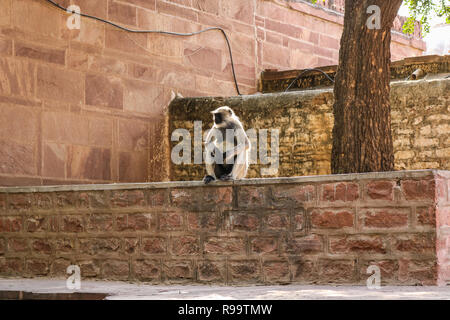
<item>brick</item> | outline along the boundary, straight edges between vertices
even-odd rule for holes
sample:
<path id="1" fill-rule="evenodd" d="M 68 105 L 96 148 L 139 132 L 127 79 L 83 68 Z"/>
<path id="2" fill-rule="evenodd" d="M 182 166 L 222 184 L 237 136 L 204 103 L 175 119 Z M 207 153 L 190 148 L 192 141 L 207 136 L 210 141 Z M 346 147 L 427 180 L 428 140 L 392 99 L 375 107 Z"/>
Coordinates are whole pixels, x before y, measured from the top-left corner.
<path id="1" fill-rule="evenodd" d="M 6 59 L 0 58 L 0 71 L 3 75 L 2 80 L 2 84 L 0 87 L 0 93 L 8 95 L 12 94 L 24 97 L 30 97 L 34 96 L 35 87 L 34 76 L 36 71 L 36 67 L 32 62 L 15 60 Z"/>
<path id="2" fill-rule="evenodd" d="M 166 206 L 168 202 L 168 195 L 166 190 L 162 189 L 163 190 L 153 190 L 145 191 L 147 202 L 150 207 Z"/>
<path id="3" fill-rule="evenodd" d="M 194 236 L 183 236 L 179 237 L 175 237 L 171 238 L 171 254 L 175 256 L 198 255 L 200 251 L 200 246 L 198 237 Z"/>
<path id="4" fill-rule="evenodd" d="M 134 274 L 137 279 L 141 281 L 153 281 L 157 280 L 157 281 L 161 279 L 161 264 L 159 261 L 155 260 L 140 259 L 133 262 L 133 266 Z"/>
<path id="5" fill-rule="evenodd" d="M 258 231 L 259 227 L 259 219 L 256 214 L 242 213 L 231 213 L 230 216 L 230 224 L 233 232 L 234 231 L 244 231 L 253 232 Z"/>
<path id="6" fill-rule="evenodd" d="M 50 274 L 53 276 L 59 276 L 63 277 L 63 276 L 67 277 L 68 276 L 67 269 L 71 264 L 71 261 L 67 259 L 61 258 L 57 258 L 59 259 L 55 259 L 51 264 L 50 269 Z"/>
<path id="7" fill-rule="evenodd" d="M 96 260 L 81 260 L 77 262 L 77 264 L 80 268 L 82 280 L 84 278 L 91 278 L 96 277 L 101 274 L 100 273 L 100 262 Z"/>
<path id="8" fill-rule="evenodd" d="M 66 146 L 62 144 L 52 143 L 48 142 L 44 142 L 43 161 L 43 175 L 47 177 L 61 178 L 65 178 L 65 168 L 66 164 L 67 154 Z"/>
<path id="9" fill-rule="evenodd" d="M 11 194 L 8 196 L 9 208 L 10 210 L 19 211 L 24 211 L 29 210 L 32 206 L 32 199 L 30 194 L 23 194 L 17 193 L 19 194 Z"/>
<path id="10" fill-rule="evenodd" d="M 398 280 L 406 284 L 415 285 L 436 285 L 437 271 L 437 264 L 435 260 L 416 260 L 401 259 L 399 262 L 399 271 Z"/>
<path id="11" fill-rule="evenodd" d="M 222 53 L 220 50 L 206 47 L 199 50 L 201 47 L 196 46 L 191 44 L 185 43 L 185 46 L 183 50 L 184 59 L 186 64 L 193 67 L 207 70 L 211 71 L 222 72 Z"/>
<path id="12" fill-rule="evenodd" d="M 401 186 L 403 194 L 406 200 L 420 200 L 435 199 L 435 180 L 422 180 L 418 181 L 410 180 L 405 181 L 401 181 Z"/>
<path id="13" fill-rule="evenodd" d="M 52 194 L 50 193 L 33 193 L 31 197 L 32 202 L 33 210 L 48 210 L 46 211 L 53 209 L 53 201 Z"/>
<path id="14" fill-rule="evenodd" d="M 0 108 L 3 116 L 0 119 L 0 137 L 8 141 L 11 137 L 11 132 L 14 132 L 14 141 L 23 142 L 27 144 L 36 140 L 36 136 L 38 135 L 38 128 L 40 119 L 39 114 L 30 108 L 8 103 L 9 104 L 2 104 Z M 21 119 L 21 121 L 17 121 L 17 119 Z"/>
<path id="15" fill-rule="evenodd" d="M 122 249 L 126 254 L 130 254 L 131 255 L 137 252 L 139 245 L 139 239 L 137 238 L 124 238 L 122 242 Z"/>
<path id="16" fill-rule="evenodd" d="M 47 255 L 51 254 L 53 249 L 50 241 L 46 239 L 36 239 L 31 241 L 31 247 L 34 253 L 35 252 L 37 254 L 43 254 Z"/>
<path id="17" fill-rule="evenodd" d="M 67 175 L 69 178 L 76 179 L 103 180 L 103 181 L 111 179 L 111 149 L 94 148 L 81 146 L 70 146 L 68 150 L 67 169 Z"/>
<path id="18" fill-rule="evenodd" d="M 4 213 L 5 212 L 6 212 L 7 205 L 7 201 L 6 194 L 0 194 L 0 214 Z"/>
<path id="19" fill-rule="evenodd" d="M 369 209 L 361 211 L 360 219 L 363 228 L 405 228 L 408 226 L 409 216 L 409 209 L 401 208 L 387 208 L 383 209 Z"/>
<path id="20" fill-rule="evenodd" d="M 203 260 L 198 262 L 198 268 L 197 272 L 198 276 L 198 280 L 201 282 L 225 283 L 226 279 L 226 273 L 225 262 Z"/>
<path id="21" fill-rule="evenodd" d="M 128 280 L 129 276 L 129 264 L 127 261 L 115 260 L 108 260 L 102 264 L 102 274 L 105 279 L 122 280 Z"/>
<path id="22" fill-rule="evenodd" d="M 146 182 L 148 179 L 148 175 L 147 171 L 148 167 L 148 156 L 149 156 L 147 152 L 119 152 L 119 182 Z"/>
<path id="23" fill-rule="evenodd" d="M 246 246 L 245 242 L 243 238 L 221 237 L 210 237 L 204 241 L 204 254 L 214 254 L 229 255 L 244 254 L 246 250 Z"/>
<path id="24" fill-rule="evenodd" d="M 317 277 L 318 271 L 313 261 L 310 261 L 302 259 L 297 259 L 292 262 L 292 265 L 293 281 L 297 282 L 306 283 L 313 283 L 316 281 Z"/>
<path id="25" fill-rule="evenodd" d="M 119 251 L 120 247 L 120 239 L 114 238 L 90 238 L 88 239 L 80 239 L 80 251 L 86 254 L 92 255 L 107 254 L 115 253 Z"/>
<path id="26" fill-rule="evenodd" d="M 289 254 L 296 254 L 294 255 L 303 254 L 310 254 L 319 253 L 323 251 L 323 242 L 322 237 L 314 234 L 302 237 L 288 238 L 285 241 L 284 246 L 284 250 Z"/>
<path id="27" fill-rule="evenodd" d="M 367 193 L 368 199 L 379 200 L 393 200 L 393 193 L 394 183 L 396 182 L 386 181 L 376 181 L 374 182 L 368 183 L 367 188 Z"/>
<path id="28" fill-rule="evenodd" d="M 11 217 L 6 216 L 4 217 L 0 217 L 0 232 L 20 232 L 22 229 L 22 217 L 15 216 L 11 216 Z"/>
<path id="29" fill-rule="evenodd" d="M 34 276 L 43 276 L 48 275 L 49 271 L 49 265 L 48 260 L 40 259 L 27 259 L 25 264 L 26 266 L 26 272 L 31 275 Z"/>
<path id="30" fill-rule="evenodd" d="M 57 192 L 53 195 L 55 195 L 55 207 L 61 209 L 72 209 L 82 205 L 85 201 L 85 200 L 79 193 L 73 192 Z"/>
<path id="31" fill-rule="evenodd" d="M 194 277 L 194 271 L 193 267 L 191 263 L 186 261 L 176 261 L 170 260 L 163 262 L 163 267 L 164 277 L 169 280 L 177 281 L 181 281 L 192 280 Z"/>
<path id="32" fill-rule="evenodd" d="M 0 173 L 12 174 L 17 175 L 36 175 L 37 173 L 35 161 L 35 156 L 34 146 L 29 144 L 16 143 L 12 141 L 4 141 L 0 140 L 0 163 L 3 163 L 0 167 Z"/>
<path id="33" fill-rule="evenodd" d="M 15 55 L 19 57 L 23 57 L 42 61 L 56 64 L 65 65 L 65 57 L 66 53 L 65 49 L 60 49 L 44 47 L 42 46 L 30 43 L 25 43 L 17 40 L 14 44 Z"/>
<path id="34" fill-rule="evenodd" d="M 124 88 L 121 80 L 116 77 L 112 76 L 108 76 L 88 74 L 86 77 L 86 84 L 85 88 L 86 104 L 89 105 L 104 107 L 115 109 L 123 109 L 124 103 Z"/>
<path id="35" fill-rule="evenodd" d="M 109 119 L 93 118 L 89 118 L 89 144 L 102 147 L 111 147 L 112 143 L 113 121 Z"/>
<path id="36" fill-rule="evenodd" d="M 94 1 L 86 0 L 77 0 L 75 1 L 74 1 L 76 5 L 80 6 L 81 11 L 86 14 L 93 15 L 102 18 L 106 19 L 107 17 L 107 0 L 99 0 L 92 2 Z M 130 2 L 131 0 L 127 1 Z"/>
<path id="37" fill-rule="evenodd" d="M 321 209 L 323 210 L 316 209 L 311 212 L 311 222 L 313 227 L 318 228 L 326 228 L 333 229 L 349 227 L 354 227 L 354 213 L 349 210 L 339 210 L 335 209 L 333 210 Z"/>
<path id="38" fill-rule="evenodd" d="M 436 235 L 432 233 L 426 233 L 422 234 L 415 234 L 395 235 L 392 245 L 393 250 L 402 254 L 409 253 L 416 253 L 427 254 L 425 253 L 434 254 L 436 247 Z"/>
<path id="39" fill-rule="evenodd" d="M 278 250 L 278 243 L 276 238 L 268 238 L 256 237 L 258 238 L 253 238 L 250 242 L 252 252 L 258 254 L 266 255 L 267 254 L 276 254 Z"/>
<path id="40" fill-rule="evenodd" d="M 4 56 L 12 55 L 12 40 L 8 39 L 0 39 L 0 53 L 3 57 Z"/>
<path id="41" fill-rule="evenodd" d="M 173 16 L 177 16 L 192 21 L 197 21 L 198 19 L 197 13 L 193 10 L 192 9 L 184 8 L 165 2 L 158 0 L 156 0 L 156 8 L 159 13 L 168 14 L 166 15 Z"/>
<path id="42" fill-rule="evenodd" d="M 293 230 L 294 232 L 303 230 L 304 229 L 304 225 L 305 221 L 304 214 L 302 213 L 298 213 L 300 214 L 294 214 L 292 221 L 293 226 Z"/>
<path id="43" fill-rule="evenodd" d="M 265 217 L 264 222 L 265 226 L 267 230 L 288 230 L 289 226 L 289 216 L 286 214 L 270 214 Z"/>
<path id="44" fill-rule="evenodd" d="M 253 208 L 264 207 L 267 202 L 267 187 L 252 187 L 240 186 L 238 189 L 238 206 L 244 208 Z"/>
<path id="45" fill-rule="evenodd" d="M 128 34 L 120 30 L 110 28 L 106 28 L 106 35 L 105 46 L 110 49 L 119 50 L 128 54 L 148 56 L 147 45 L 147 34 Z"/>
<path id="46" fill-rule="evenodd" d="M 320 279 L 318 283 L 325 284 L 333 284 L 350 283 L 354 283 L 356 278 L 355 265 L 355 261 L 351 260 L 340 260 L 320 259 L 318 265 L 318 271 Z"/>
<path id="47" fill-rule="evenodd" d="M 209 231 L 217 230 L 220 228 L 220 224 L 217 220 L 216 214 L 214 213 L 188 213 L 187 216 L 187 225 L 189 230 L 195 230 L 197 231 L 202 229 L 205 230 L 211 230 Z"/>
<path id="48" fill-rule="evenodd" d="M 187 210 L 194 211 L 201 210 L 208 211 L 217 210 L 217 208 L 231 208 L 232 202 L 232 187 L 218 187 L 216 188 L 200 188 L 178 189 L 171 189 L 170 196 L 172 200 L 172 204 L 177 207 Z"/>
<path id="49" fill-rule="evenodd" d="M 147 238 L 143 238 L 142 241 L 142 253 L 147 254 L 162 254 L 166 253 L 166 249 L 167 245 L 166 243 L 166 239 L 161 237 L 151 237 Z"/>
<path id="50" fill-rule="evenodd" d="M 44 112 L 42 122 L 43 120 L 43 125 L 42 132 L 44 139 L 56 142 L 79 144 L 87 145 L 89 143 L 88 128 L 88 122 L 85 118 L 71 114 L 56 112 Z M 62 161 L 66 161 L 65 157 Z"/>
<path id="51" fill-rule="evenodd" d="M 288 67 L 290 64 L 290 53 L 288 49 L 274 45 L 266 43 L 264 43 L 262 48 L 263 52 L 263 58 L 264 63 L 281 67 Z"/>
<path id="52" fill-rule="evenodd" d="M 311 185 L 303 186 L 292 186 L 281 185 L 279 186 L 275 186 L 272 188 L 273 200 L 273 205 L 277 207 L 286 207 L 297 206 L 301 205 L 306 202 L 311 202 L 316 200 L 316 196 L 315 187 Z"/>
<path id="53" fill-rule="evenodd" d="M 359 197 L 359 186 L 354 183 L 339 183 L 337 184 L 326 184 L 322 186 L 322 190 L 321 199 L 323 201 L 328 201 L 332 202 L 337 201 L 356 201 Z"/>
<path id="54" fill-rule="evenodd" d="M 37 88 L 36 92 L 37 98 L 44 99 L 56 100 L 76 105 L 81 105 L 84 101 L 84 82 L 81 74 L 74 71 L 46 66 L 39 66 L 37 70 Z"/>
<path id="55" fill-rule="evenodd" d="M 230 283 L 236 283 L 240 284 L 251 283 L 256 283 L 260 282 L 262 277 L 259 262 L 254 260 L 240 260 L 236 261 L 228 261 L 228 270 L 229 276 L 228 278 Z"/>
<path id="56" fill-rule="evenodd" d="M 9 238 L 8 241 L 8 252 L 13 253 L 28 252 L 29 250 L 28 240 L 25 238 Z"/>
<path id="57" fill-rule="evenodd" d="M 264 280 L 265 283 L 290 283 L 290 274 L 289 265 L 287 262 L 269 261 L 263 264 L 263 268 Z"/>
<path id="58" fill-rule="evenodd" d="M 418 225 L 427 226 L 436 226 L 436 212 L 435 208 L 431 207 L 427 207 L 423 208 L 418 208 L 416 209 L 417 223 Z"/>
<path id="59" fill-rule="evenodd" d="M 218 15 L 220 6 L 219 0 L 193 0 L 193 8 L 197 9 L 201 11 L 210 13 L 216 15 Z"/>
<path id="60" fill-rule="evenodd" d="M 0 274 L 3 275 L 9 276 L 16 275 L 23 275 L 23 270 L 24 270 L 22 258 L 8 258 L 0 257 Z"/>
<path id="61" fill-rule="evenodd" d="M 152 10 L 155 10 L 156 8 L 156 0 L 128 0 L 128 2 L 137 6 Z"/>
<path id="62" fill-rule="evenodd" d="M 121 215 L 116 218 L 116 231 L 147 231 L 151 229 L 152 223 L 152 218 L 153 218 L 152 214 L 130 214 L 126 215 Z"/>
<path id="63" fill-rule="evenodd" d="M 357 235 L 353 236 L 334 236 L 329 238 L 330 244 L 330 253 L 336 254 L 345 253 L 357 253 L 361 254 L 370 253 L 374 253 L 385 254 L 387 251 L 387 245 L 380 236 L 374 236 Z"/>
<path id="64" fill-rule="evenodd" d="M 142 121 L 130 120 L 119 120 L 119 146 L 121 150 L 126 151 L 142 151 L 148 144 L 148 125 Z"/>
<path id="65" fill-rule="evenodd" d="M 116 2 L 117 1 L 110 1 L 108 8 L 108 17 L 109 19 L 123 24 L 137 26 L 137 16 L 136 7 Z"/>
<path id="66" fill-rule="evenodd" d="M 48 230 L 48 218 L 45 216 L 31 216 L 25 218 L 25 228 L 26 232 L 32 232 L 30 233 L 37 232 L 44 232 Z"/>
<path id="67" fill-rule="evenodd" d="M 6 250 L 6 243 L 4 239 L 0 238 L 0 255 L 4 255 Z"/>
<path id="68" fill-rule="evenodd" d="M 58 238 L 53 241 L 52 244 L 54 247 L 55 252 L 60 253 L 68 253 L 73 254 L 76 252 L 75 241 L 74 239 L 70 238 Z"/>
<path id="69" fill-rule="evenodd" d="M 75 215 L 73 216 L 65 216 L 61 217 L 61 231 L 74 233 L 83 232 L 85 227 L 83 217 L 81 216 Z"/>
<path id="70" fill-rule="evenodd" d="M 254 18 L 255 6 L 253 2 L 244 2 L 237 0 L 229 0 L 231 1 L 221 2 L 220 11 L 220 15 L 229 18 L 241 21 L 247 24 L 254 24 Z"/>
<path id="71" fill-rule="evenodd" d="M 144 193 L 142 190 L 136 190 L 130 191 L 126 190 L 128 191 L 114 191 L 112 192 L 112 196 L 111 203 L 112 207 L 124 207 L 141 206 L 145 206 Z"/>
<path id="72" fill-rule="evenodd" d="M 113 229 L 113 216 L 111 215 L 97 214 L 90 214 L 86 219 L 86 230 L 89 232 L 105 232 L 112 231 Z"/>
<path id="73" fill-rule="evenodd" d="M 169 231 L 180 230 L 184 229 L 184 217 L 182 213 L 179 213 L 176 212 L 172 213 L 163 213 L 159 215 L 159 226 L 160 230 L 165 231 Z"/>

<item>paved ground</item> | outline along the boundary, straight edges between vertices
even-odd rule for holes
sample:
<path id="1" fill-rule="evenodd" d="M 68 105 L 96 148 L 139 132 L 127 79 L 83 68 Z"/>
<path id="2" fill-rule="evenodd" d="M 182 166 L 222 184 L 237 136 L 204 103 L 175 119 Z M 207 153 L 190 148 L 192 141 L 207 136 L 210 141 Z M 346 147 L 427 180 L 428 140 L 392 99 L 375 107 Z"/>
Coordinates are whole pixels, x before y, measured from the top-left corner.
<path id="1" fill-rule="evenodd" d="M 135 300 L 145 299 L 150 300 L 171 300 L 175 299 L 186 300 L 251 300 L 255 299 L 290 300 L 312 300 L 349 299 L 353 300 L 382 299 L 440 299 L 450 300 L 450 287 L 384 287 L 370 290 L 362 286 L 341 286 L 337 287 L 327 286 L 300 286 L 296 285 L 282 286 L 227 287 L 219 286 L 159 286 L 121 282 L 91 281 L 82 281 L 81 288 L 78 292 L 89 293 L 106 293 L 111 294 L 106 299 Z M 65 280 L 33 279 L 0 279 L 0 291 L 23 291 L 37 293 L 67 293 L 74 292 L 66 288 Z"/>

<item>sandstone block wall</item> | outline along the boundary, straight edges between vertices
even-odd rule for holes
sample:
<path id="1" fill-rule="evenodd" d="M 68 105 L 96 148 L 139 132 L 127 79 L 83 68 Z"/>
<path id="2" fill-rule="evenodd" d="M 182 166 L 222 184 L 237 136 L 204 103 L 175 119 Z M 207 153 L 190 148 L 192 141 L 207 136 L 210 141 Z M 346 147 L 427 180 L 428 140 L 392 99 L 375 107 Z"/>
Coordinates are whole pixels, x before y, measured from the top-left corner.
<path id="1" fill-rule="evenodd" d="M 161 181 L 169 178 L 165 150 L 160 141 L 166 137 L 164 114 L 173 90 L 185 96 L 235 95 L 227 49 L 219 31 L 188 38 L 154 35 L 128 34 L 101 23 L 83 18 L 80 30 L 69 30 L 66 26 L 68 15 L 52 7 L 42 0 L 0 0 L 0 185 L 41 185 L 113 182 Z M 342 23 L 342 16 L 306 4 L 264 1 L 220 0 L 56 0 L 62 6 L 79 5 L 83 13 L 94 15 L 134 29 L 157 29 L 179 32 L 190 32 L 213 26 L 222 26 L 230 37 L 236 64 L 238 82 L 243 93 L 255 93 L 260 72 L 266 68 L 289 68 L 312 67 L 336 62 Z M 394 58 L 422 54 L 425 44 L 416 36 L 412 38 L 395 34 L 393 46 Z"/>
<path id="2" fill-rule="evenodd" d="M 273 176 L 286 177 L 330 174 L 333 118 L 332 107 L 334 99 L 332 89 L 321 89 L 297 92 L 226 98 L 209 98 L 177 99 L 171 103 L 169 111 L 169 132 L 182 128 L 188 129 L 194 138 L 193 125 L 195 121 L 202 121 L 204 132 L 212 126 L 212 119 L 209 112 L 222 105 L 228 105 L 233 108 L 244 124 L 246 129 L 279 129 L 280 146 L 279 151 L 279 171 Z M 396 170 L 429 169 L 450 170 L 450 128 L 449 124 L 450 104 L 450 80 L 438 79 L 427 81 L 396 82 L 391 85 L 392 129 L 394 144 Z M 205 174 L 204 165 L 186 164 L 177 165 L 171 162 L 171 181 L 184 180 L 201 180 Z M 262 165 L 259 158 L 258 163 L 250 166 L 248 178 L 262 177 L 261 168 L 267 168 L 269 165 Z M 253 147 L 256 148 L 258 141 L 252 141 Z M 171 143 L 171 147 L 178 145 L 176 141 Z"/>
<path id="3" fill-rule="evenodd" d="M 92 186 L 23 188 L 0 188 L 0 276 L 44 277 L 65 277 L 67 265 L 80 265 L 82 278 L 143 281 L 155 283 L 211 283 L 232 285 L 297 283 L 306 284 L 366 284 L 368 265 L 377 265 L 381 268 L 382 285 L 431 285 L 450 283 L 450 232 L 449 171 L 424 171 L 294 178 L 249 180 L 205 186 L 200 183 L 165 183 Z"/>

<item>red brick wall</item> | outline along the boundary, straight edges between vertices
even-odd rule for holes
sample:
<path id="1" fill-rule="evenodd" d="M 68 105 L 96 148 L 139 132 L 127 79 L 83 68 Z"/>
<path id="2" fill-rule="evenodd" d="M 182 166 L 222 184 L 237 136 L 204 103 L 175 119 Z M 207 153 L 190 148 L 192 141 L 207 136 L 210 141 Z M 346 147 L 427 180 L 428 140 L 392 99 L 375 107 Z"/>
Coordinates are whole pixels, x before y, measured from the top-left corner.
<path id="1" fill-rule="evenodd" d="M 164 161 L 168 158 L 160 137 L 166 136 L 164 113 L 174 91 L 186 96 L 213 95 L 226 96 L 235 94 L 226 46 L 220 34 L 213 32 L 190 38 L 182 38 L 158 35 L 128 34 L 96 21 L 82 19 L 81 30 L 69 30 L 66 26 L 67 15 L 40 0 L 0 0 L 0 185 L 26 185 L 113 182 L 120 182 L 157 181 L 168 179 L 168 169 Z M 265 68 L 289 69 L 320 66 L 337 62 L 340 32 L 342 28 L 342 16 L 311 7 L 303 3 L 275 3 L 270 1 L 212 0 L 121 0 L 57 0 L 64 6 L 74 3 L 80 5 L 82 12 L 98 16 L 136 29 L 161 29 L 170 31 L 187 32 L 218 25 L 226 29 L 231 39 L 239 84 L 243 93 L 255 93 L 259 72 Z M 394 35 L 393 52 L 394 58 L 421 54 L 423 42 Z"/>
<path id="2" fill-rule="evenodd" d="M 226 183 L 206 187 L 199 183 L 167 183 L 143 185 L 113 185 L 97 187 L 12 189 L 0 188 L 0 276 L 38 276 L 63 277 L 68 264 L 80 265 L 82 278 L 133 280 L 167 283 L 271 284 L 276 283 L 328 284 L 366 284 L 368 265 L 380 266 L 382 285 L 432 285 L 450 283 L 449 270 L 449 171 L 422 171 L 241 181 L 234 184 Z"/>

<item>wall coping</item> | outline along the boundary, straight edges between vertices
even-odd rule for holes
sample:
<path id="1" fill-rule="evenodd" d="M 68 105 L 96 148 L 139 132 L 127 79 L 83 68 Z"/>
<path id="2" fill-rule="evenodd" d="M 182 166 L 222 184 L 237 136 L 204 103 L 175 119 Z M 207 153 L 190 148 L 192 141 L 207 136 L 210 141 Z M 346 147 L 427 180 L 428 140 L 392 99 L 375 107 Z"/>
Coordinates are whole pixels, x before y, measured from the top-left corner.
<path id="1" fill-rule="evenodd" d="M 218 182 L 205 186 L 202 181 L 184 181 L 166 182 L 144 183 L 127 183 L 76 185 L 43 186 L 19 187 L 0 187 L 0 194 L 9 193 L 37 193 L 83 191 L 129 190 L 134 189 L 152 189 L 175 188 L 213 187 L 265 185 L 282 184 L 314 183 L 348 181 L 355 181 L 375 179 L 393 179 L 408 178 L 415 179 L 428 177 L 441 176 L 450 177 L 450 171 L 442 170 L 426 169 L 428 170 L 412 170 L 404 171 L 382 172 L 330 175 L 294 177 L 277 178 L 245 179 L 229 182 Z"/>

